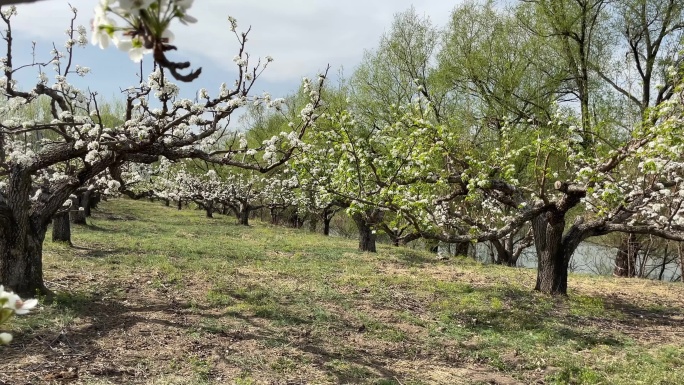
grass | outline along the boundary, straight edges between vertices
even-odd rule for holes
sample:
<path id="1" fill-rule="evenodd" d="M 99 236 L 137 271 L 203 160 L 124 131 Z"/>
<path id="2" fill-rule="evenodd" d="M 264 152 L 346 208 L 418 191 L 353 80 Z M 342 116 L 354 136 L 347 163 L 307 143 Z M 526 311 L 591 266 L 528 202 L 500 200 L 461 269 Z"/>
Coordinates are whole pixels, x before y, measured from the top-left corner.
<path id="1" fill-rule="evenodd" d="M 568 298 L 553 298 L 531 291 L 535 281 L 534 271 L 482 265 L 466 259 L 439 260 L 424 252 L 381 245 L 377 254 L 358 253 L 355 240 L 336 238 L 254 222 L 252 227 L 237 226 L 232 217 L 205 218 L 202 212 L 189 210 L 178 211 L 155 203 L 115 200 L 103 203 L 86 225 L 73 228 L 73 247 L 46 242 L 44 263 L 48 286 L 58 293 L 54 302 L 25 317 L 16 318 L 10 326 L 16 338 L 11 346 L 0 349 L 3 359 L 0 383 L 156 384 L 530 384 L 684 384 L 684 287 L 680 284 L 576 275 L 571 277 Z"/>

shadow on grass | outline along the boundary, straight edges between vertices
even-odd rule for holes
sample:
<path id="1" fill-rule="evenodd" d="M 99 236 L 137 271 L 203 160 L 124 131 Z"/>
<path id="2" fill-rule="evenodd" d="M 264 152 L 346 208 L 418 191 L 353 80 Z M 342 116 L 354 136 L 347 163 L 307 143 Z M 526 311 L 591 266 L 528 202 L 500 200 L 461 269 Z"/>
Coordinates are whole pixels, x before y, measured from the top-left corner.
<path id="1" fill-rule="evenodd" d="M 494 333 L 503 337 L 533 335 L 538 336 L 545 346 L 560 345 L 572 342 L 589 349 L 598 345 L 617 346 L 623 346 L 625 341 L 613 335 L 611 330 L 601 330 L 601 323 L 587 322 L 585 317 L 570 314 L 567 305 L 569 298 L 551 298 L 538 293 L 522 289 L 508 287 L 502 288 L 474 288 L 470 296 L 481 303 L 468 302 L 462 310 L 455 311 L 450 317 L 451 323 L 455 323 L 458 327 L 479 335 Z M 614 317 L 607 314 L 607 318 Z"/>
<path id="2" fill-rule="evenodd" d="M 622 317 L 619 321 L 623 324 L 633 326 L 652 326 L 659 327 L 666 326 L 681 327 L 684 322 L 684 308 L 676 307 L 649 306 L 647 307 L 640 306 L 617 298 L 605 298 L 606 308 L 621 313 Z"/>
<path id="3" fill-rule="evenodd" d="M 325 368 L 327 375 L 335 377 L 335 383 L 366 383 L 371 377 L 376 380 L 372 383 L 395 384 L 394 380 L 401 377 L 400 373 L 390 368 L 391 363 L 382 359 L 391 357 L 378 357 L 371 354 L 362 347 L 353 347 L 349 345 L 344 346 L 344 350 L 325 348 L 326 341 L 318 337 L 312 337 L 306 331 L 293 340 L 292 336 L 284 336 L 282 331 L 265 325 L 257 321 L 257 317 L 250 317 L 240 313 L 229 312 L 228 315 L 241 320 L 250 325 L 255 332 L 249 333 L 239 330 L 227 334 L 233 339 L 244 340 L 266 341 L 272 345 L 280 345 L 294 348 L 303 353 L 308 353 L 312 358 L 309 364 L 316 367 Z M 348 337 L 362 332 L 338 323 L 334 327 Z M 311 320 L 302 323 L 312 324 Z"/>
<path id="4" fill-rule="evenodd" d="M 73 249 L 86 252 L 78 256 L 85 258 L 105 258 L 110 257 L 114 255 L 120 255 L 130 251 L 130 250 L 122 248 L 117 248 L 109 250 L 105 250 L 98 248 L 93 248 L 78 246 L 72 246 Z"/>
<path id="5" fill-rule="evenodd" d="M 113 233 L 111 234 L 119 233 L 122 231 L 118 229 L 106 228 L 90 223 L 84 227 L 91 231 L 102 233 Z"/>
<path id="6" fill-rule="evenodd" d="M 182 337 L 184 356 L 191 352 L 201 355 L 213 351 L 228 352 L 237 341 L 255 340 L 259 345 L 280 346 L 307 354 L 314 366 L 325 368 L 327 375 L 335 377 L 338 383 L 353 383 L 369 378 L 395 379 L 400 375 L 389 369 L 389 363 L 370 355 L 360 347 L 347 347 L 344 354 L 336 351 L 337 347 L 326 348 L 325 341 L 309 336 L 302 339 L 298 331 L 315 321 L 289 311 L 287 302 L 279 305 L 275 311 L 255 311 L 254 315 L 234 312 L 217 313 L 215 308 L 188 305 L 174 300 L 154 302 L 133 301 L 131 293 L 124 294 L 121 287 L 102 287 L 98 291 L 122 297 L 102 299 L 102 294 L 87 292 L 63 293 L 57 295 L 51 307 L 58 312 L 71 315 L 75 320 L 59 328 L 51 327 L 49 323 L 32 325 L 28 333 L 15 335 L 14 344 L 3 351 L 3 359 L 13 363 L 29 355 L 43 363 L 38 370 L 30 373 L 28 379 L 41 380 L 69 372 L 75 367 L 82 373 L 119 383 L 140 382 L 139 374 L 125 363 L 145 352 L 165 346 Z M 213 320 L 221 321 L 221 327 L 202 327 L 202 323 Z M 234 358 L 224 353 L 219 359 L 227 362 Z M 249 331 L 239 325 L 250 325 Z M 285 322 L 290 327 L 282 327 L 281 322 Z M 261 353 L 257 351 L 247 355 Z M 277 321 L 272 323 L 263 320 Z"/>
<path id="7" fill-rule="evenodd" d="M 436 254 L 432 254 L 423 252 L 419 252 L 405 247 L 393 247 L 391 253 L 394 261 L 406 267 L 422 267 L 428 265 L 441 265 L 454 263 L 459 264 L 465 263 L 470 264 L 475 263 L 470 259 L 459 257 L 451 257 L 447 259 L 441 258 Z"/>
<path id="8" fill-rule="evenodd" d="M 370 329 L 351 324 L 344 314 L 324 314 L 319 317 L 297 297 L 275 291 L 269 285 L 253 285 L 238 289 L 228 286 L 200 304 L 179 302 L 174 296 L 159 295 L 152 299 L 139 297 L 136 287 L 102 286 L 95 292 L 62 293 L 51 307 L 55 312 L 68 313 L 76 320 L 57 327 L 48 323 L 34 326 L 24 335 L 18 335 L 14 344 L 3 351 L 3 359 L 11 362 L 29 356 L 47 363 L 40 370 L 62 369 L 70 362 L 80 365 L 82 372 L 104 379 L 125 383 L 134 375 L 127 363 L 135 356 L 132 352 L 148 352 L 169 345 L 182 357 L 220 352 L 211 359 L 230 367 L 245 370 L 238 361 L 239 355 L 251 357 L 269 353 L 268 347 L 282 347 L 281 357 L 307 356 L 307 361 L 295 364 L 319 368 L 336 383 L 358 383 L 373 378 L 389 381 L 403 376 L 391 368 L 396 359 L 416 360 L 401 347 L 420 348 L 430 353 L 420 357 L 451 366 L 455 364 L 442 355 L 454 339 L 466 341 L 473 335 L 489 344 L 461 345 L 457 348 L 472 357 L 486 357 L 489 350 L 512 351 L 520 340 L 533 336 L 539 340 L 528 344 L 530 350 L 537 344 L 562 347 L 568 342 L 585 349 L 601 345 L 620 347 L 626 344 L 602 323 L 586 322 L 602 318 L 613 323 L 615 314 L 585 316 L 572 314 L 568 306 L 573 298 L 553 298 L 522 289 L 507 287 L 464 287 L 462 291 L 434 292 L 440 298 L 454 300 L 436 311 L 440 322 L 448 326 L 444 332 L 445 346 L 437 346 L 439 339 L 427 343 L 421 333 L 407 334 L 402 341 L 372 349 L 369 344 L 382 344 L 380 340 L 371 340 Z M 625 316 L 619 321 L 638 329 L 634 319 L 644 319 L 654 326 L 671 326 L 679 313 L 674 309 L 653 310 L 626 303 L 612 302 L 605 306 Z M 258 350 L 238 353 L 234 348 L 241 341 L 253 341 Z M 509 372 L 517 371 L 510 363 L 496 364 L 497 355 L 483 362 Z M 111 368 L 94 367 L 107 360 L 112 361 Z M 262 357 L 253 370 L 262 370 L 265 361 Z M 154 360 L 174 358 L 156 355 Z M 114 296 L 103 299 L 101 292 Z M 299 374 L 294 371 L 287 374 L 295 377 Z M 246 305 L 232 309 L 233 305 Z"/>

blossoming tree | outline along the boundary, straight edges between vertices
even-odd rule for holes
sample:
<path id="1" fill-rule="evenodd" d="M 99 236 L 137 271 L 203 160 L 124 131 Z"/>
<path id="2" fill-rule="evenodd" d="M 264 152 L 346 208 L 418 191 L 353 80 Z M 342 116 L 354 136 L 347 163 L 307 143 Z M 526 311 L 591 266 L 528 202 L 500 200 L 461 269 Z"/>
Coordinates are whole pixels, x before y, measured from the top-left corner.
<path id="1" fill-rule="evenodd" d="M 13 56 L 14 39 L 11 21 L 16 15 L 14 7 L 2 10 L 2 19 L 5 24 L 6 55 L 3 64 L 2 92 L 9 101 L 1 107 L 4 118 L 0 124 L 0 252 L 0 283 L 20 294 L 47 292 L 43 279 L 42 258 L 42 245 L 48 225 L 54 215 L 77 189 L 102 172 L 128 162 L 151 164 L 163 157 L 173 161 L 188 158 L 195 158 L 207 162 L 266 172 L 283 164 L 298 150 L 299 140 L 318 117 L 317 110 L 321 104 L 320 93 L 312 93 L 311 99 L 291 125 L 291 131 L 256 149 L 248 149 L 245 142 L 230 139 L 238 137 L 229 127 L 232 114 L 247 103 L 274 103 L 269 97 L 253 96 L 251 92 L 253 85 L 270 61 L 253 63 L 245 48 L 248 33 L 237 33 L 235 20 L 231 20 L 229 27 L 238 39 L 238 54 L 235 58 L 237 77 L 230 87 L 223 82 L 214 95 L 205 89 L 200 90 L 198 101 L 179 98 L 179 87 L 167 78 L 166 69 L 157 67 L 141 84 L 125 89 L 126 100 L 123 124 L 114 126 L 104 125 L 95 94 L 79 90 L 67 81 L 73 76 L 87 75 L 88 69 L 75 64 L 74 49 L 88 43 L 85 28 L 71 24 L 64 51 L 54 50 L 45 60 L 23 65 L 15 63 Z M 14 118 L 13 111 L 20 106 L 29 105 L 44 99 L 50 101 L 50 113 L 38 120 L 24 121 Z M 18 71 L 36 70 L 39 74 L 36 84 L 28 89 L 19 89 L 15 77 Z M 307 86 L 314 90 L 321 86 L 324 74 L 314 83 L 306 80 Z M 228 145 L 217 150 L 212 144 L 226 140 Z M 134 34 L 118 36 L 133 40 L 145 37 Z M 46 71 L 51 68 L 55 72 L 54 81 L 50 81 Z M 171 40 L 168 34 L 161 42 L 165 44 Z"/>

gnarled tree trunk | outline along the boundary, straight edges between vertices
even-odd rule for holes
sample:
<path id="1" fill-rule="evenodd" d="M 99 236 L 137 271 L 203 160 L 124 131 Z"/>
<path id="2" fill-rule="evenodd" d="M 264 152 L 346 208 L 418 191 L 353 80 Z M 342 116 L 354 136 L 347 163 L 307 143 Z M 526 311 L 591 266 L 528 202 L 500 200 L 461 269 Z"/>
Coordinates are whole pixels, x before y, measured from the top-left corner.
<path id="1" fill-rule="evenodd" d="M 213 218 L 213 202 L 208 201 L 204 201 L 204 206 L 206 214 L 206 218 Z"/>
<path id="2" fill-rule="evenodd" d="M 251 210 L 251 206 L 250 205 L 240 201 L 238 215 L 238 219 L 239 225 L 248 226 L 249 226 L 249 215 Z"/>
<path id="3" fill-rule="evenodd" d="M 23 296 L 33 297 L 38 293 L 49 293 L 43 281 L 42 260 L 42 246 L 47 230 L 47 223 L 37 223 L 31 217 L 29 195 L 31 188 L 31 176 L 18 170 L 11 170 L 7 191 L 7 202 L 0 200 L 0 282 L 5 288 Z"/>
<path id="4" fill-rule="evenodd" d="M 52 242 L 66 242 L 71 246 L 71 240 L 70 215 L 68 210 L 64 210 L 64 211 L 56 213 L 53 218 L 52 237 Z"/>
<path id="5" fill-rule="evenodd" d="M 12 232 L 12 236 L 8 238 L 4 238 L 0 240 L 0 282 L 7 288 L 22 296 L 32 297 L 39 293 L 47 293 L 48 291 L 44 284 L 42 270 L 42 245 L 44 240 L 46 229 L 38 229 L 38 231 L 33 231 L 33 229 L 18 229 Z"/>
<path id="6" fill-rule="evenodd" d="M 80 207 L 83 207 L 85 217 L 90 217 L 91 215 L 91 209 L 92 201 L 91 203 L 92 190 L 87 189 L 81 194 L 80 201 Z"/>
<path id="7" fill-rule="evenodd" d="M 532 222 L 533 229 L 538 260 L 538 266 L 537 279 L 535 289 L 543 293 L 557 295 L 567 295 L 567 283 L 569 258 L 566 258 L 566 253 L 563 247 L 563 233 L 565 225 L 564 215 L 548 212 L 536 217 Z"/>
<path id="8" fill-rule="evenodd" d="M 356 213 L 352 217 L 356 224 L 359 232 L 359 251 L 370 252 L 376 252 L 376 235 L 371 226 L 369 222 L 365 219 L 363 215 Z"/>
<path id="9" fill-rule="evenodd" d="M 323 219 L 324 224 L 323 229 L 323 235 L 328 236 L 329 236 L 330 232 L 330 226 L 332 218 L 333 217 L 327 217 Z"/>
<path id="10" fill-rule="evenodd" d="M 514 256 L 512 250 L 507 249 L 499 240 L 490 241 L 494 247 L 496 251 L 496 258 L 494 259 L 494 263 L 500 265 L 511 267 L 516 267 L 518 258 Z"/>

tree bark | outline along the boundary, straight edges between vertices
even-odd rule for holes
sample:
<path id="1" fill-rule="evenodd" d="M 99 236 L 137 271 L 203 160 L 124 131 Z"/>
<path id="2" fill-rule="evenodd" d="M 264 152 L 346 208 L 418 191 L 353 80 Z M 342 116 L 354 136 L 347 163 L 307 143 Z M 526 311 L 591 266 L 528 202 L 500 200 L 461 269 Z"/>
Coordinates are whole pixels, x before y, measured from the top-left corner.
<path id="1" fill-rule="evenodd" d="M 213 203 L 211 202 L 205 202 L 204 207 L 205 207 L 206 217 L 207 218 L 213 218 Z"/>
<path id="2" fill-rule="evenodd" d="M 248 226 L 249 226 L 249 216 L 251 209 L 249 205 L 248 204 L 240 203 L 238 218 L 239 222 L 239 225 Z"/>
<path id="3" fill-rule="evenodd" d="M 85 211 L 79 209 L 80 206 L 78 198 L 69 198 L 71 201 L 71 210 L 69 210 L 69 219 L 72 223 L 80 225 L 85 225 L 86 223 Z"/>
<path id="4" fill-rule="evenodd" d="M 0 201 L 0 282 L 5 288 L 23 296 L 33 297 L 37 294 L 49 294 L 43 280 L 42 261 L 42 244 L 46 235 L 48 222 L 43 222 L 40 217 L 32 218 L 31 213 L 31 204 L 29 200 L 32 183 L 31 176 L 23 171 L 18 165 L 11 169 L 8 181 L 6 201 Z"/>
<path id="5" fill-rule="evenodd" d="M 311 212 L 308 216 L 309 218 L 308 226 L 309 232 L 313 232 L 312 233 L 316 232 L 317 227 L 319 218 L 315 215 L 312 213 Z"/>
<path id="6" fill-rule="evenodd" d="M 84 191 L 81 195 L 80 202 L 80 207 L 83 207 L 85 217 L 90 217 L 91 215 L 91 202 L 92 190 L 88 190 Z"/>
<path id="7" fill-rule="evenodd" d="M 639 250 L 639 243 L 635 234 L 630 233 L 626 236 L 623 236 L 615 260 L 615 267 L 613 273 L 614 276 L 619 277 L 635 277 L 636 271 L 637 254 Z"/>
<path id="8" fill-rule="evenodd" d="M 177 209 L 179 212 L 182 208 L 182 199 L 178 199 L 177 204 Z"/>
<path id="9" fill-rule="evenodd" d="M 370 225 L 361 214 L 354 214 L 352 217 L 356 224 L 359 232 L 359 251 L 366 252 L 376 252 L 376 235 Z"/>
<path id="10" fill-rule="evenodd" d="M 72 205 L 71 206 L 70 214 L 69 214 L 71 222 L 75 224 L 79 224 L 86 225 L 86 218 L 85 211 L 80 209 L 79 201 L 78 198 L 71 198 Z"/>
<path id="11" fill-rule="evenodd" d="M 92 193 L 89 199 L 89 205 L 90 209 L 88 211 L 97 207 L 102 198 L 101 194 L 98 192 L 96 191 Z"/>
<path id="12" fill-rule="evenodd" d="M 277 212 L 275 207 L 270 207 L 269 209 L 270 219 L 270 223 L 273 225 L 277 225 L 278 223 L 278 217 Z"/>
<path id="13" fill-rule="evenodd" d="M 45 286 L 42 271 L 42 245 L 47 230 L 47 226 L 37 226 L 31 222 L 28 211 L 29 207 L 27 198 L 26 203 L 17 207 L 21 211 L 17 216 L 8 205 L 0 202 L 0 251 L 0 283 L 10 290 L 21 296 L 31 297 L 37 294 L 46 294 L 50 292 Z M 21 198 L 28 196 L 27 192 Z"/>
<path id="14" fill-rule="evenodd" d="M 66 242 L 70 245 L 72 244 L 71 239 L 70 217 L 69 210 L 64 210 L 66 211 L 59 212 L 53 217 L 52 238 L 52 242 Z"/>
<path id="15" fill-rule="evenodd" d="M 31 232 L 30 230 L 21 236 L 22 230 L 14 233 L 19 236 L 15 238 L 7 238 L 0 240 L 0 282 L 8 289 L 13 291 L 20 296 L 32 297 L 38 294 L 50 293 L 45 286 L 43 279 L 42 268 L 42 245 L 45 235 L 45 230 L 37 232 Z"/>
<path id="16" fill-rule="evenodd" d="M 469 252 L 470 246 L 470 242 L 460 242 L 454 244 L 455 246 L 454 255 L 457 256 L 463 256 L 467 257 Z"/>
<path id="17" fill-rule="evenodd" d="M 565 225 L 564 215 L 548 212 L 540 215 L 533 220 L 532 223 L 538 260 L 538 266 L 537 279 L 535 289 L 543 293 L 555 295 L 567 295 L 567 283 L 569 258 L 565 258 L 568 254 L 563 245 L 563 233 Z"/>
<path id="18" fill-rule="evenodd" d="M 323 228 L 323 235 L 325 236 L 329 236 L 330 232 L 330 224 L 332 219 L 332 215 L 331 217 L 327 217 L 327 216 L 323 218 L 324 225 Z"/>
<path id="19" fill-rule="evenodd" d="M 511 267 L 517 267 L 517 257 L 513 255 L 513 251 L 505 247 L 503 243 L 499 240 L 492 240 L 491 243 L 496 251 L 496 257 L 494 260 L 494 264 L 501 265 Z"/>
<path id="20" fill-rule="evenodd" d="M 85 211 L 80 209 L 81 208 L 77 207 L 74 209 L 70 210 L 70 218 L 73 224 L 80 224 L 84 225 L 87 224 L 86 219 Z"/>
<path id="21" fill-rule="evenodd" d="M 682 247 L 682 243 L 680 241 L 678 244 L 678 250 L 680 265 L 680 279 L 683 284 L 684 282 L 684 251 Z"/>

